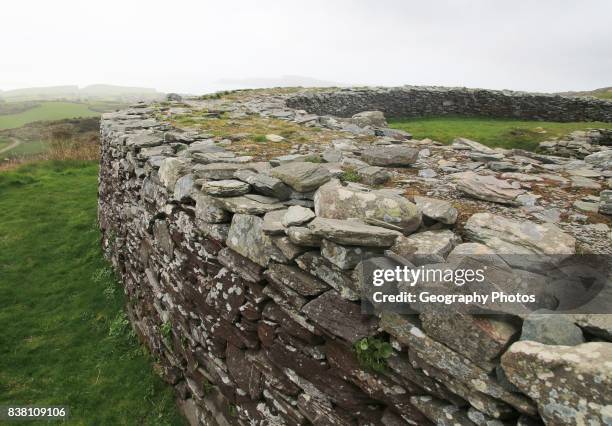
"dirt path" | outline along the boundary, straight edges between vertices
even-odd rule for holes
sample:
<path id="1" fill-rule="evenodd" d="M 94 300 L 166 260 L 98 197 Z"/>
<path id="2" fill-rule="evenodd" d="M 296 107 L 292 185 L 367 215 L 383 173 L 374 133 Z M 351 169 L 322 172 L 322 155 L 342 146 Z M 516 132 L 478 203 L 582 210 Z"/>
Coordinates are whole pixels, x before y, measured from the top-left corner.
<path id="1" fill-rule="evenodd" d="M 22 142 L 21 140 L 14 138 L 10 138 L 13 142 L 4 148 L 0 149 L 0 154 L 1 154 L 19 146 Z"/>

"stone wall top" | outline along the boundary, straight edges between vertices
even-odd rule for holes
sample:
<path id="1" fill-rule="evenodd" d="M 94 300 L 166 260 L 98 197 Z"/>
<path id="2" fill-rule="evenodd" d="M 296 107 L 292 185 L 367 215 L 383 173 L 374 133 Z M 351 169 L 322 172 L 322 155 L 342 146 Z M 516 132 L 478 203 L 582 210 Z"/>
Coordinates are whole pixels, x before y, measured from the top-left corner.
<path id="1" fill-rule="evenodd" d="M 595 121 L 612 122 L 612 101 L 586 97 L 569 97 L 550 94 L 453 87 L 404 86 L 398 87 L 345 88 L 302 93 L 288 99 L 287 105 L 321 115 L 326 114 L 343 117 L 347 117 L 365 110 L 381 110 L 389 117 L 458 116 L 475 116 L 567 122 L 572 121 Z"/>

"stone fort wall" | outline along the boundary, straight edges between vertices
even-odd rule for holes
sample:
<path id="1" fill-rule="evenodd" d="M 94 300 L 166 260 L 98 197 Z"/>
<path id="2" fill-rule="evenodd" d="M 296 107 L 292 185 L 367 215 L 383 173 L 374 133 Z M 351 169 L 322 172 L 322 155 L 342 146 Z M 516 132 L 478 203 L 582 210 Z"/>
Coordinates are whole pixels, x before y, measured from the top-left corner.
<path id="1" fill-rule="evenodd" d="M 365 110 L 381 110 L 389 117 L 463 116 L 521 119 L 564 122 L 581 121 L 595 121 L 612 122 L 612 101 L 590 98 L 568 97 L 557 95 L 509 91 L 461 88 L 410 86 L 388 88 L 360 88 L 338 89 L 300 94 L 289 99 L 287 103 L 291 107 L 305 110 L 311 113 L 347 117 Z"/>
<path id="2" fill-rule="evenodd" d="M 583 321 L 585 333 L 599 341 L 576 346 L 550 346 L 534 342 L 518 342 L 522 320 L 484 317 L 402 316 L 396 314 L 362 315 L 359 300 L 359 262 L 365 257 L 381 256 L 398 241 L 424 249 L 424 257 L 442 261 L 461 240 L 452 231 L 458 213 L 447 201 L 422 199 L 419 208 L 402 196 L 384 189 L 375 191 L 338 182 L 334 164 L 304 163 L 305 154 L 279 157 L 269 163 L 229 152 L 233 141 L 202 132 L 180 130 L 159 117 L 183 117 L 190 108 L 199 109 L 201 118 L 229 115 L 233 121 L 256 114 L 317 126 L 325 120 L 293 110 L 281 99 L 253 99 L 237 107 L 189 106 L 176 102 L 166 105 L 142 105 L 102 116 L 99 215 L 103 249 L 121 278 L 128 298 L 128 314 L 137 333 L 160 364 L 163 378 L 176 388 L 177 400 L 191 425 L 425 425 L 429 424 L 496 425 L 569 424 L 583 418 L 596 423 L 606 416 L 611 378 L 589 368 L 611 355 L 609 326 Z M 432 94 L 428 89 L 391 89 L 370 95 L 362 91 L 292 97 L 286 102 L 313 111 L 344 115 L 374 107 L 398 115 L 459 111 L 459 105 L 444 104 L 450 91 L 429 98 L 431 109 L 416 106 L 413 100 L 402 106 L 400 99 L 413 93 Z M 421 147 L 406 144 L 365 147 L 361 159 L 381 166 L 369 166 L 351 155 L 361 148 L 344 138 L 335 144 L 352 166 L 363 163 L 359 173 L 374 183 L 389 179 L 384 164 L 405 166 L 415 161 Z M 480 233 L 502 239 L 509 229 L 527 226 L 537 234 L 545 231 L 532 221 L 512 222 L 482 212 L 466 226 L 478 242 Z M 371 345 L 385 343 L 384 368 L 376 369 L 360 360 L 354 344 L 364 341 Z M 573 249 L 574 239 L 557 231 L 545 232 Z M 584 342 L 580 329 L 571 322 L 561 326 L 579 335 L 577 343 Z M 468 241 L 456 255 L 484 246 Z M 470 91 L 451 99 L 469 104 Z M 504 231 L 498 235 L 494 224 L 503 222 Z M 559 111 L 556 118 L 576 119 Z M 545 242 L 527 241 L 531 248 Z M 358 106 L 364 96 L 373 101 Z M 333 200 L 349 200 L 337 207 Z"/>

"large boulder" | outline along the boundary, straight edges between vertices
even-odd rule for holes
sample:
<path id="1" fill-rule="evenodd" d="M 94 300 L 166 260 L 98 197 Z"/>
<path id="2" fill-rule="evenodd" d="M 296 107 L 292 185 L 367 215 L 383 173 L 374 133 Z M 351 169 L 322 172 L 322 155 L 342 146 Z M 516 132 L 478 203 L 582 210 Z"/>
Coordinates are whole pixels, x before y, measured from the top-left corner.
<path id="1" fill-rule="evenodd" d="M 273 243 L 269 236 L 263 232 L 263 219 L 259 217 L 245 214 L 234 214 L 226 241 L 226 245 L 241 255 L 264 267 L 273 259 L 280 262 L 287 261 L 279 250 Z"/>
<path id="2" fill-rule="evenodd" d="M 457 189 L 475 198 L 503 204 L 516 205 L 520 204 L 517 199 L 520 195 L 525 194 L 524 190 L 517 188 L 506 181 L 498 179 L 493 176 L 487 175 L 479 175 L 470 171 L 468 172 L 458 173 L 453 176 L 457 183 Z"/>
<path id="3" fill-rule="evenodd" d="M 598 425 L 609 424 L 612 420 L 612 408 L 610 391 L 612 386 L 612 343 L 593 342 L 575 346 L 555 346 L 529 341 L 521 341 L 513 344 L 501 359 L 503 369 L 508 379 L 523 392 L 538 403 L 538 410 L 546 424 L 562 425 Z"/>
<path id="4" fill-rule="evenodd" d="M 400 167 L 410 166 L 415 163 L 418 157 L 419 149 L 412 147 L 400 145 L 390 145 L 388 146 L 374 146 L 363 151 L 362 156 L 362 160 L 373 166 Z"/>
<path id="5" fill-rule="evenodd" d="M 314 197 L 316 215 L 323 218 L 340 219 L 358 218 L 364 220 L 373 220 L 377 223 L 388 224 L 394 229 L 398 229 L 407 234 L 415 231 L 421 224 L 421 215 L 416 206 L 405 198 L 389 190 L 371 190 L 361 185 L 356 184 L 342 185 L 336 179 L 319 188 Z"/>
<path id="6" fill-rule="evenodd" d="M 298 192 L 306 192 L 313 191 L 331 179 L 331 174 L 326 168 L 316 163 L 304 162 L 292 162 L 294 163 L 284 164 L 271 170 L 271 175 L 277 178 Z"/>

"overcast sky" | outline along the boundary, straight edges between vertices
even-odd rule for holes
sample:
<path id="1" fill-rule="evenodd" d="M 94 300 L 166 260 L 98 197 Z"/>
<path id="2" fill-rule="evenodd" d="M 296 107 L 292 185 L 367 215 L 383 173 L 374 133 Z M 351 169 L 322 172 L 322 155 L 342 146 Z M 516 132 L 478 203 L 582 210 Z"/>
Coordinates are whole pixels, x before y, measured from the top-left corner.
<path id="1" fill-rule="evenodd" d="M 612 85 L 612 0 L 422 0 L 199 0 L 147 1 L 20 0 L 4 2 L 0 15 L 0 89 L 50 85 L 102 83 L 152 87 L 165 92 L 201 93 L 227 85 L 227 79 L 275 78 L 285 75 L 295 75 L 344 84 L 394 85 L 409 84 L 444 85 L 542 91 L 584 90 Z"/>

